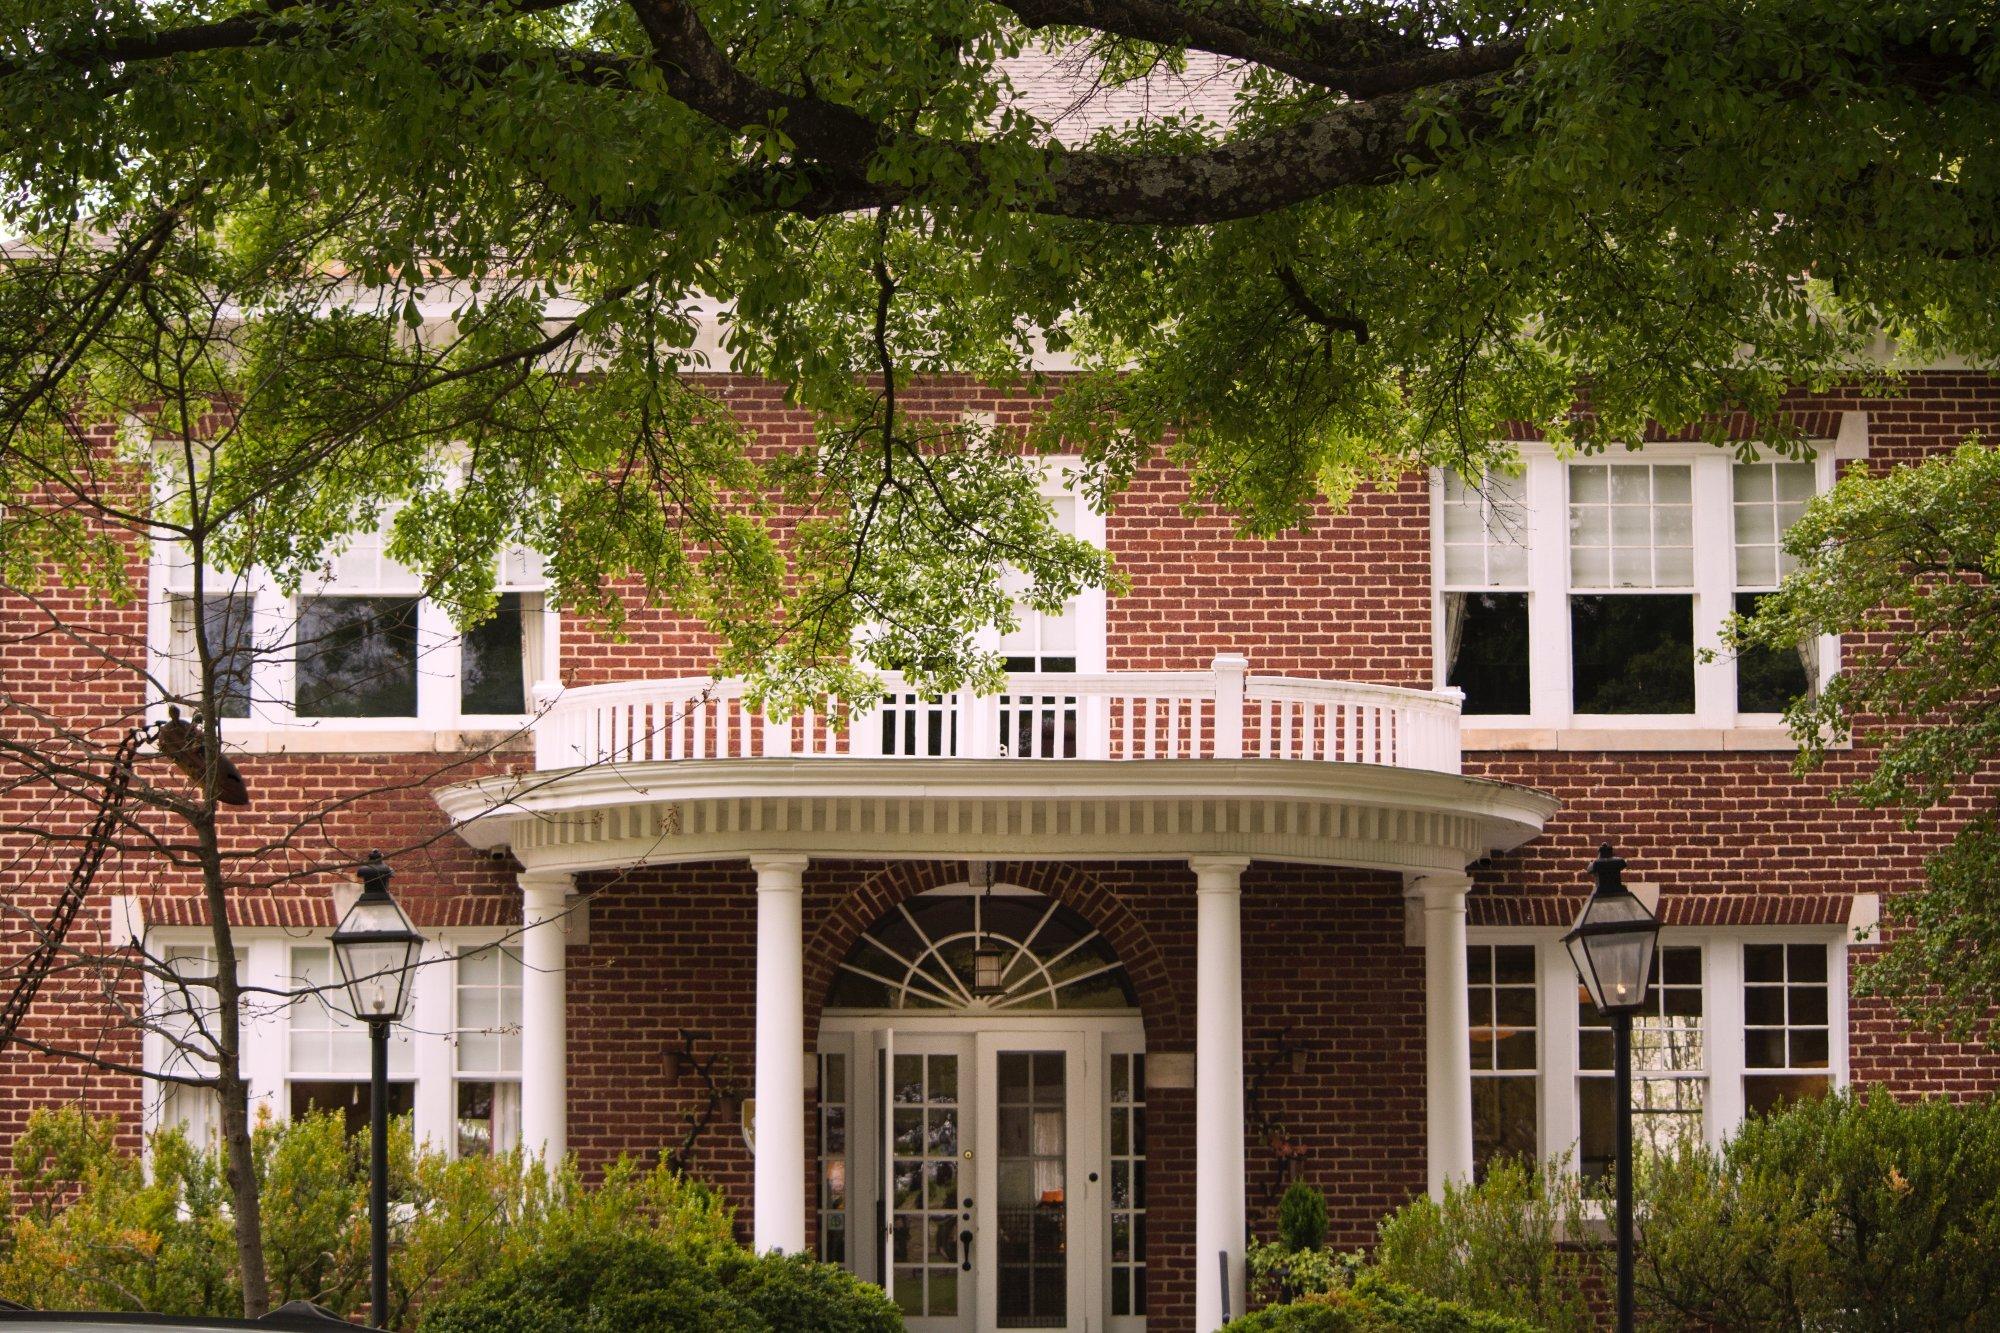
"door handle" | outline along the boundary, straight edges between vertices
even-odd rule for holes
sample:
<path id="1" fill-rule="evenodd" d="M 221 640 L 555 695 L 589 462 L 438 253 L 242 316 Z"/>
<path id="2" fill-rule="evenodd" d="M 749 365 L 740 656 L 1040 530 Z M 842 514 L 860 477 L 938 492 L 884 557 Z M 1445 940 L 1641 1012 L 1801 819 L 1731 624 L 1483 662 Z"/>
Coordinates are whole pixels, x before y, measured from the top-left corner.
<path id="1" fill-rule="evenodd" d="M 959 1236 L 962 1258 L 961 1271 L 969 1272 L 971 1267 L 970 1246 L 973 1239 L 973 1233 L 969 1228 L 961 1231 Z"/>

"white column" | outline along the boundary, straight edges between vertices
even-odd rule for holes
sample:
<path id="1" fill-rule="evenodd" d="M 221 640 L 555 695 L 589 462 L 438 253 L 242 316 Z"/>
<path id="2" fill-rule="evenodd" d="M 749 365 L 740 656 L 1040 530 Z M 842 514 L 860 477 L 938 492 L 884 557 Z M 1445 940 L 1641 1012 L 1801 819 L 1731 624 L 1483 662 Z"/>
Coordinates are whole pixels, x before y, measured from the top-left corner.
<path id="1" fill-rule="evenodd" d="M 1441 1197 L 1446 1180 L 1465 1182 L 1472 1174 L 1472 1105 L 1465 898 L 1472 881 L 1464 875 L 1436 875 L 1418 878 L 1412 888 L 1423 907 L 1426 990 L 1427 1063 L 1426 1069 L 1429 1188 L 1433 1197 Z"/>
<path id="2" fill-rule="evenodd" d="M 796 1254 L 805 1250 L 804 1035 L 802 963 L 802 877 L 808 861 L 800 857 L 752 857 L 751 863 L 758 876 L 755 1076 L 753 1249 L 760 1254 L 774 1249 Z"/>
<path id="3" fill-rule="evenodd" d="M 1221 1325 L 1225 1299 L 1231 1316 L 1244 1314 L 1246 1213 L 1245 1206 L 1245 1129 L 1241 958 L 1241 875 L 1249 862 L 1241 858 L 1195 858 L 1189 862 L 1197 877 L 1196 1082 L 1195 1312 L 1197 1333 L 1209 1333 Z"/>
<path id="4" fill-rule="evenodd" d="M 518 876 L 523 895 L 521 1090 L 522 1142 L 524 1150 L 556 1162 L 567 1150 L 566 1011 L 566 910 L 570 904 L 573 878 L 565 872 L 528 872 Z"/>

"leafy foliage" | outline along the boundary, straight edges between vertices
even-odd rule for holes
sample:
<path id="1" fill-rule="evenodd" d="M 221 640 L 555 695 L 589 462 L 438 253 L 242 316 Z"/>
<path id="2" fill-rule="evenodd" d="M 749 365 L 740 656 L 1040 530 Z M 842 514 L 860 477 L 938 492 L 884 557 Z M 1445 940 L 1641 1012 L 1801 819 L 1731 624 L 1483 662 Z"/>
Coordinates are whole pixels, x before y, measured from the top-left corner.
<path id="1" fill-rule="evenodd" d="M 756 6 L 736 0 L 381 0 L 333 6 L 274 0 L 17 0 L 0 20 L 0 226 L 17 239 L 0 273 L 0 499 L 97 492 L 108 478 L 74 422 L 115 421 L 174 445 L 181 494 L 129 505 L 131 524 L 171 536 L 213 476 L 220 568 L 255 558 L 295 580 L 395 504 L 397 547 L 467 620 L 491 607 L 491 556 L 516 539 L 550 552 L 561 599 L 615 623 L 630 590 L 712 627 L 722 670 L 751 673 L 783 700 L 863 685 L 844 665 L 854 644 L 940 688 L 995 671 L 977 636 L 1015 615 L 995 585 L 1018 568 L 1042 607 L 1118 577 L 1102 557 L 1056 533 L 1015 429 L 950 418 L 914 396 L 922 376 L 958 373 L 1037 394 L 1036 347 L 1070 354 L 1080 369 L 1031 436 L 1085 456 L 1086 488 L 1106 500 L 1163 453 L 1247 533 L 1279 532 L 1413 466 L 1485 462 L 1523 421 L 1585 449 L 1637 441 L 1646 422 L 1719 438 L 1739 408 L 1789 447 L 1784 388 L 1870 374 L 1878 328 L 1910 353 L 2000 354 L 1996 41 L 1982 2 L 1631 0 L 1577 7 L 1255 4 L 1208 9 L 1018 0 Z M 1063 144 L 1053 111 L 1018 97 L 1012 61 L 1042 39 L 1083 58 L 1078 82 L 1119 86 L 1208 51 L 1236 60 L 1228 124 L 1160 115 Z M 8 505 L 7 578 L 24 582 L 48 562 L 117 584 L 116 552 L 66 508 Z M 720 312 L 729 367 L 780 383 L 812 434 L 753 440 L 701 334 Z"/>
<path id="2" fill-rule="evenodd" d="M 150 1135 L 144 1161 L 121 1140 L 115 1122 L 66 1108 L 35 1111 L 14 1149 L 13 1208 L 0 1221 L 0 1296 L 37 1308 L 141 1310 L 164 1314 L 229 1315 L 241 1312 L 237 1260 L 219 1154 L 195 1150 L 177 1130 Z M 590 1186 L 568 1162 L 551 1171 L 519 1155 L 455 1159 L 413 1149 L 406 1121 L 391 1141 L 392 1327 L 413 1327 L 424 1306 L 530 1254 L 626 1236 L 721 1252 L 734 1247 L 729 1213 L 715 1192 L 667 1171 L 621 1160 Z M 260 1125 L 255 1144 L 266 1256 L 275 1302 L 302 1298 L 349 1315 L 366 1303 L 368 1268 L 366 1137 L 348 1138 L 338 1116 Z M 783 1304 L 790 1288 L 773 1277 L 768 1300 Z"/>
<path id="3" fill-rule="evenodd" d="M 1991 799 L 1970 782 L 2000 758 L 2000 451 L 1975 439 L 1947 455 L 1877 473 L 1852 468 L 1787 534 L 1784 547 L 1797 566 L 1778 592 L 1760 603 L 1754 620 L 1733 624 L 1737 641 L 1787 646 L 1824 633 L 1849 636 L 1841 670 L 1818 695 L 1797 702 L 1788 715 L 1806 769 L 1823 765 L 1832 747 L 1851 739 L 1880 749 L 1875 765 L 1843 792 L 1867 806 L 1902 809 L 1912 827 L 1941 806 L 1964 825 L 1949 846 L 1929 859 L 1927 884 L 1888 896 L 1884 912 L 1888 949 L 1859 974 L 1864 988 L 1893 996 L 1911 1018 L 1963 1038 L 1986 1033 L 2000 989 L 2000 900 L 1994 893 L 2000 848 Z"/>
<path id="4" fill-rule="evenodd" d="M 1351 1288 L 1340 1288 L 1253 1312 L 1224 1326 L 1225 1333 L 1529 1333 L 1536 1324 L 1439 1300 L 1385 1280 L 1375 1274 L 1363 1274 Z"/>
<path id="5" fill-rule="evenodd" d="M 1601 1260 L 1580 1242 L 1592 1232 L 1579 1180 L 1560 1162 L 1529 1167 L 1510 1158 L 1492 1163 L 1478 1185 L 1448 1183 L 1442 1201 L 1418 1197 L 1383 1223 L 1373 1257 L 1381 1277 L 1437 1298 L 1521 1320 L 1542 1329 L 1579 1331 L 1594 1328 L 1585 1291 Z"/>
<path id="6" fill-rule="evenodd" d="M 1293 1301 L 1302 1297 L 1329 1292 L 1349 1285 L 1364 1266 L 1366 1256 L 1360 1253 L 1338 1253 L 1324 1248 L 1292 1249 L 1280 1242 L 1253 1242 L 1247 1247 L 1248 1303 L 1253 1308 Z"/>
<path id="7" fill-rule="evenodd" d="M 570 1239 L 511 1260 L 466 1291 L 432 1304 L 421 1322 L 422 1333 L 535 1333 L 557 1327 L 584 1333 L 690 1333 L 717 1328 L 794 1333 L 885 1333 L 902 1328 L 902 1316 L 884 1293 L 837 1267 L 797 1255 L 754 1256 L 736 1246 L 670 1241 L 643 1235 L 596 1234 Z"/>
<path id="8" fill-rule="evenodd" d="M 1739 1329 L 1873 1330 L 1990 1327 L 2000 1311 L 2000 1205 L 1990 1184 L 2000 1173 L 2000 1103 L 1954 1104 L 1939 1099 L 1900 1103 L 1880 1088 L 1866 1095 L 1844 1094 L 1800 1103 L 1745 1124 L 1719 1155 L 1695 1144 L 1653 1165 L 1643 1186 L 1636 1293 L 1655 1318 L 1671 1326 L 1710 1324 Z"/>

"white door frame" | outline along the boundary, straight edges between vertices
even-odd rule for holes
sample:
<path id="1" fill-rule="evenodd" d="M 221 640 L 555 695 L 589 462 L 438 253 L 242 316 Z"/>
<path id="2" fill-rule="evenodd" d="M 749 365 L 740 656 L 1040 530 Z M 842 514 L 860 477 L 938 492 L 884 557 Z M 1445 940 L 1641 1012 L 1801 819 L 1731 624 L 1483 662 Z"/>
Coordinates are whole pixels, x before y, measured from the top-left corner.
<path id="1" fill-rule="evenodd" d="M 1064 1050 L 1069 1063 L 1067 1095 L 1069 1134 L 1065 1191 L 1075 1201 L 1067 1218 L 1070 1333 L 1143 1328 L 1143 1320 L 1110 1319 L 1106 1281 L 1110 1219 L 1108 1200 L 1109 1052 L 1144 1052 L 1143 1022 L 1138 1012 L 1042 1012 L 1030 1014 L 946 1014 L 900 1011 L 837 1011 L 822 1016 L 817 1050 L 822 1054 L 846 1054 L 849 1059 L 848 1264 L 858 1275 L 888 1287 L 886 1236 L 876 1233 L 877 1208 L 884 1205 L 888 1127 L 881 1113 L 882 1082 L 874 1066 L 880 1052 L 904 1049 L 906 1040 L 938 1035 L 972 1038 L 975 1054 L 973 1068 L 961 1072 L 961 1106 L 970 1125 L 974 1155 L 974 1328 L 993 1329 L 997 1295 L 997 1230 L 988 1220 L 997 1201 L 997 1125 L 993 1110 L 997 1053 L 1004 1049 Z"/>

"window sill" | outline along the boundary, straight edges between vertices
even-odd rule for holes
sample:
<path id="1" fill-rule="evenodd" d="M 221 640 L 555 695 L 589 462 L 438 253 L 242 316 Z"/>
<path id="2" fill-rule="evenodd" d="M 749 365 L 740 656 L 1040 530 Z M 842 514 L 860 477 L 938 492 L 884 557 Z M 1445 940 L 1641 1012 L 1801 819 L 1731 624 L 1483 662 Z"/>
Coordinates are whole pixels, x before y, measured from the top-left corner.
<path id="1" fill-rule="evenodd" d="M 1747 724 L 1721 728 L 1662 725 L 1650 719 L 1643 725 L 1589 724 L 1554 727 L 1512 722 L 1467 719 L 1461 729 L 1461 751 L 1612 751 L 1793 753 L 1798 746 L 1785 726 Z"/>
<path id="2" fill-rule="evenodd" d="M 262 725 L 251 722 L 227 721 L 223 727 L 223 740 L 229 752 L 250 755 L 311 754 L 463 753 L 490 750 L 501 753 L 532 752 L 534 741 L 529 719 L 523 718 L 518 724 L 495 726 L 464 725 L 448 727 L 426 727 L 414 720 L 393 720 L 400 725 L 357 725 L 346 719 L 288 725 Z"/>

